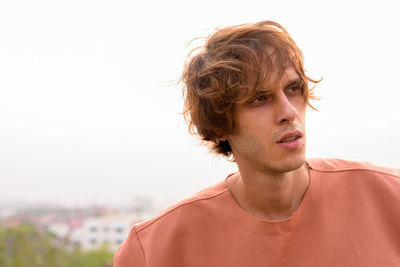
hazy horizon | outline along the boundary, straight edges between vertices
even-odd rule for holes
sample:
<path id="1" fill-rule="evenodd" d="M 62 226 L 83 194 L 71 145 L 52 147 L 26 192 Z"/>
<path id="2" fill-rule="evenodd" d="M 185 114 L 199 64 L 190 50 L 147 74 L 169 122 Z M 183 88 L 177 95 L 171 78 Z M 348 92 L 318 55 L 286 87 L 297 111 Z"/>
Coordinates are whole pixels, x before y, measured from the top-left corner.
<path id="1" fill-rule="evenodd" d="M 314 79 L 324 78 L 315 91 L 322 98 L 314 104 L 320 111 L 308 110 L 307 121 L 307 157 L 338 157 L 353 160 L 369 161 L 376 164 L 400 168 L 400 160 L 396 154 L 400 147 L 399 106 L 400 86 L 397 80 L 400 57 L 399 47 L 397 5 L 393 2 L 338 1 L 330 3 L 318 1 L 302 1 L 290 3 L 275 1 L 250 1 L 237 5 L 230 1 L 217 1 L 188 2 L 183 5 L 178 1 L 134 3 L 130 1 L 111 2 L 90 0 L 61 2 L 47 1 L 9 1 L 0 3 L 0 203 L 6 200 L 18 201 L 59 203 L 63 205 L 110 204 L 114 205 L 126 204 L 138 197 L 151 197 L 156 203 L 169 204 L 220 181 L 237 169 L 235 164 L 208 153 L 208 149 L 199 145 L 199 141 L 188 133 L 181 114 L 182 104 L 181 88 L 172 84 L 179 77 L 186 56 L 190 49 L 187 45 L 194 38 L 208 35 L 214 28 L 269 19 L 277 21 L 287 29 L 304 53 L 306 68 Z"/>

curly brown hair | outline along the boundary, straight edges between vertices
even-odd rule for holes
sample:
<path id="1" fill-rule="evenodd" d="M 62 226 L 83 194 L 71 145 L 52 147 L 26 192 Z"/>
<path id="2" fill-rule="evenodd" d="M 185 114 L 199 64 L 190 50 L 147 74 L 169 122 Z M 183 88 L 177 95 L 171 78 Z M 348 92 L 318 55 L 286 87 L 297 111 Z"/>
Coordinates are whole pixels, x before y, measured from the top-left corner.
<path id="1" fill-rule="evenodd" d="M 232 151 L 228 141 L 223 138 L 235 132 L 235 105 L 244 103 L 267 88 L 276 88 L 288 67 L 293 67 L 302 82 L 304 99 L 311 108 L 310 99 L 314 99 L 313 88 L 309 87 L 308 82 L 316 83 L 320 82 L 310 78 L 305 74 L 303 54 L 285 28 L 273 21 L 263 21 L 252 24 L 244 24 L 218 29 L 208 37 L 203 47 L 195 49 L 198 53 L 194 55 L 190 53 L 184 68 L 181 79 L 183 83 L 184 103 L 184 109 L 183 113 L 188 124 L 190 133 L 199 135 L 203 141 L 209 144 L 211 151 L 228 157 L 232 155 Z"/>

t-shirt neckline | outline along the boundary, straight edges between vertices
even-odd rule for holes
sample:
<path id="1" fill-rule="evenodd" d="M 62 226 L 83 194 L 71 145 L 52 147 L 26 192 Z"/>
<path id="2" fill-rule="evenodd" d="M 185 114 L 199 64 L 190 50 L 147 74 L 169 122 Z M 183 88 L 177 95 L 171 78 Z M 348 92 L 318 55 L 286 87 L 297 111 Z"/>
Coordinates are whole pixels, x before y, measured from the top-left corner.
<path id="1" fill-rule="evenodd" d="M 234 227 L 239 227 L 257 234 L 272 235 L 283 234 L 291 231 L 312 219 L 313 213 L 318 208 L 319 180 L 315 178 L 315 174 L 310 164 L 306 161 L 310 176 L 310 181 L 303 199 L 298 208 L 289 218 L 279 221 L 267 221 L 259 219 L 251 215 L 241 208 L 239 204 L 236 201 L 232 193 L 229 189 L 227 181 L 233 174 L 231 174 L 225 179 L 225 183 L 229 205 L 232 212 L 230 215 Z"/>

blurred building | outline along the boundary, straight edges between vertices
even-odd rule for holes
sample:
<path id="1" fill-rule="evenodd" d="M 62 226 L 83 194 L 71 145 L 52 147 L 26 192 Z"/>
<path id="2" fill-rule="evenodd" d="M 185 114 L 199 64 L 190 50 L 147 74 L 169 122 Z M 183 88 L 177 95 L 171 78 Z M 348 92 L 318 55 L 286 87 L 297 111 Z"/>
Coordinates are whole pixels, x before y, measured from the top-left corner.
<path id="1" fill-rule="evenodd" d="M 152 217 L 155 213 L 150 200 L 144 198 L 142 199 L 135 199 L 134 204 L 129 207 L 117 209 L 113 209 L 101 206 L 95 206 L 78 209 L 69 209 L 54 207 L 29 207 L 19 210 L 16 209 L 11 212 L 5 212 L 0 219 L 0 226 L 13 227 L 17 227 L 22 224 L 29 224 L 34 225 L 39 229 L 52 232 L 62 241 L 72 247 L 79 247 L 85 250 L 89 250 L 104 247 L 111 251 L 115 251 L 128 235 L 133 224 L 143 221 Z"/>
<path id="2" fill-rule="evenodd" d="M 101 216 L 91 217 L 84 219 L 80 227 L 74 229 L 69 236 L 69 241 L 85 250 L 90 250 L 104 246 L 115 252 L 120 245 L 127 236 L 133 224 L 142 221 L 141 217 L 134 213 L 117 213 L 115 214 L 110 214 Z"/>

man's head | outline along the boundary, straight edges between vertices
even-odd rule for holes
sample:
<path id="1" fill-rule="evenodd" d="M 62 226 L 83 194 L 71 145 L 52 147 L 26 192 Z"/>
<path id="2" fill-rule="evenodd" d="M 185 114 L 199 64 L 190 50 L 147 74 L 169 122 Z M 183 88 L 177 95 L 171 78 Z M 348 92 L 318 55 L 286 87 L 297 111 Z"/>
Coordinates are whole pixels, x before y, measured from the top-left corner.
<path id="1" fill-rule="evenodd" d="M 202 139 L 210 144 L 213 151 L 229 157 L 232 153 L 232 148 L 227 137 L 236 134 L 238 130 L 237 112 L 238 108 L 262 95 L 274 94 L 281 87 L 283 79 L 287 79 L 287 72 L 290 68 L 290 75 L 297 77 L 298 86 L 301 87 L 304 103 L 310 105 L 309 100 L 314 97 L 308 85 L 309 81 L 316 82 L 305 75 L 304 62 L 302 53 L 286 30 L 280 25 L 271 21 L 264 21 L 254 24 L 245 24 L 221 29 L 209 36 L 204 46 L 198 53 L 189 59 L 183 72 L 182 79 L 184 84 L 185 106 L 184 114 L 189 124 L 190 131 L 199 135 Z"/>

